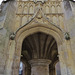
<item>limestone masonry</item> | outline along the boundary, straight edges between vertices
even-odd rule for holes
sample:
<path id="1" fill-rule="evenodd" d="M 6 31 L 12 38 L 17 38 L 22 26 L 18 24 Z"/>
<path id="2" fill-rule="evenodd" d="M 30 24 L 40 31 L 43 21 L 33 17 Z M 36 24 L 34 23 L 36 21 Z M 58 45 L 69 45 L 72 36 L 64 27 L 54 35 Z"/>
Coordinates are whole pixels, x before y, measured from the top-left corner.
<path id="1" fill-rule="evenodd" d="M 0 6 L 0 75 L 75 75 L 75 3 L 74 1 L 64 0 L 6 0 L 8 1 L 4 1 Z M 23 69 L 21 73 L 22 74 L 19 74 L 19 70 L 20 62 L 24 63 L 23 64 Z M 59 63 L 59 66 L 56 67 L 56 64 Z M 59 67 L 60 65 L 60 69 Z"/>

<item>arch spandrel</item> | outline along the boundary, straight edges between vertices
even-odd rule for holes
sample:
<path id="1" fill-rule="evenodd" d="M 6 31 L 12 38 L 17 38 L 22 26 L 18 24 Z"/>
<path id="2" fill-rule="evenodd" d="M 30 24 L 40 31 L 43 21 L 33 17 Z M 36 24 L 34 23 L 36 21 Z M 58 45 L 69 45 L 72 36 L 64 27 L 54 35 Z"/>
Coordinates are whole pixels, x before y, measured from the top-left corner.
<path id="1" fill-rule="evenodd" d="M 20 35 L 27 31 L 28 33 L 30 29 L 31 31 L 33 28 L 34 32 L 32 33 L 31 34 L 41 31 L 39 32 L 44 32 L 52 35 L 54 38 L 57 33 L 60 37 L 63 37 L 63 31 L 59 28 L 61 27 L 59 27 L 53 23 L 49 21 L 43 13 L 41 9 L 38 9 L 37 13 L 35 13 L 34 17 L 27 23 L 19 28 L 15 33 L 16 35 L 16 40 L 19 36 L 20 38 Z M 45 32 L 46 30 L 50 30 L 47 32 Z M 37 30 L 38 31 L 35 30 L 36 28 Z M 51 33 L 51 32 L 52 32 L 53 33 Z"/>
<path id="2" fill-rule="evenodd" d="M 60 20 L 59 19 L 60 16 L 63 16 L 64 14 L 63 12 L 58 12 L 57 10 L 58 10 L 58 5 L 60 5 L 60 7 L 59 8 L 62 10 L 62 7 L 61 6 L 62 6 L 62 1 L 61 0 L 47 0 L 44 3 L 42 3 L 42 0 L 37 1 L 37 0 L 33 0 L 33 1 L 29 0 L 28 1 L 27 0 L 20 0 L 16 2 L 18 3 L 18 5 L 20 4 L 22 6 L 22 9 L 23 9 L 22 13 L 18 13 L 18 12 L 16 12 L 17 14 L 15 15 L 30 16 L 30 17 L 27 17 L 27 22 L 24 23 L 24 24 L 27 24 L 31 19 L 34 18 L 35 15 L 38 13 L 39 14 L 38 12 L 38 9 L 41 9 L 43 15 L 44 14 L 47 17 L 48 20 L 51 20 L 52 23 L 55 23 L 56 26 L 59 26 L 59 27 L 64 30 L 62 27 L 64 26 L 64 24 L 60 25 Z M 57 20 L 52 18 L 56 16 Z M 62 21 L 64 17 L 62 17 Z M 24 9 L 25 7 L 27 10 Z M 52 7 L 55 7 L 52 9 Z M 20 28 L 22 25 L 20 25 Z M 17 9 L 19 9 L 18 7 Z M 28 6 L 28 5 L 30 5 Z M 31 7 L 31 6 L 33 6 Z M 45 10 L 47 10 L 45 11 Z M 26 11 L 24 12 L 24 11 Z M 46 11 L 48 11 L 46 12 Z M 54 9 L 54 10 L 53 10 Z M 26 12 L 26 13 L 25 13 Z M 40 19 L 41 20 L 41 19 Z M 56 21 L 55 21 L 56 20 Z M 55 21 L 55 22 L 54 21 Z M 17 28 L 16 29 L 17 29 Z"/>
<path id="3" fill-rule="evenodd" d="M 64 39 L 63 32 L 62 31 L 55 27 L 47 24 L 48 25 L 44 24 L 35 24 L 31 25 L 28 25 L 19 30 L 16 34 L 16 38 L 15 36 L 17 42 L 18 39 L 20 43 L 21 42 L 22 44 L 23 39 L 29 35 L 39 32 L 42 32 L 53 36 L 59 44 L 63 42 L 63 37 Z"/>

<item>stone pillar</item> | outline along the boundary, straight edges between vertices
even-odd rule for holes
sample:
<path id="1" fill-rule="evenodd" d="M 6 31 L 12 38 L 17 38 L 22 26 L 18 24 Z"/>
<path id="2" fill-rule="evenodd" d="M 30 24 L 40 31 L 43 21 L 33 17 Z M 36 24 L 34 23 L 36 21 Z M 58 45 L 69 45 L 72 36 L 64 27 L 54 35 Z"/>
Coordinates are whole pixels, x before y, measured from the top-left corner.
<path id="1" fill-rule="evenodd" d="M 56 73 L 55 68 L 55 66 L 54 68 L 53 66 L 49 68 L 49 75 L 56 75 L 55 71 Z"/>
<path id="2" fill-rule="evenodd" d="M 5 70 L 5 74 L 3 75 L 12 75 L 12 67 L 14 58 L 15 50 L 15 40 L 10 40 L 9 46 L 10 44 L 9 49 L 8 58 L 6 64 Z"/>
<path id="3" fill-rule="evenodd" d="M 21 51 L 20 47 L 21 49 L 21 47 L 19 42 L 18 41 L 19 44 L 16 44 L 16 48 L 15 52 L 14 57 L 12 68 L 12 74 L 10 75 L 19 75 L 19 69 L 20 63 Z"/>
<path id="4" fill-rule="evenodd" d="M 34 60 L 30 60 L 29 62 L 31 65 L 31 75 L 49 75 L 49 64 L 52 62 L 50 60 L 44 59 L 32 59 Z"/>
<path id="5" fill-rule="evenodd" d="M 55 66 L 53 69 L 53 75 L 57 74 L 55 72 Z"/>

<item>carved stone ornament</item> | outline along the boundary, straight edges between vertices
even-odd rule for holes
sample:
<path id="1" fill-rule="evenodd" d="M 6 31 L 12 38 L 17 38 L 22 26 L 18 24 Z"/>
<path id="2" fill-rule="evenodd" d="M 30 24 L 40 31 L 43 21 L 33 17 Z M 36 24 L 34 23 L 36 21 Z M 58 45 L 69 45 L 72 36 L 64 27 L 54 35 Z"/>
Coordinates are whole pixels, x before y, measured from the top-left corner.
<path id="1" fill-rule="evenodd" d="M 10 39 L 13 40 L 15 39 L 15 34 L 13 33 L 10 34 Z"/>
<path id="2" fill-rule="evenodd" d="M 68 32 L 65 33 L 65 38 L 66 40 L 70 40 L 70 36 Z"/>
<path id="3" fill-rule="evenodd" d="M 40 9 L 38 12 L 40 14 L 37 14 L 37 18 L 40 19 L 42 18 L 42 14 Z"/>

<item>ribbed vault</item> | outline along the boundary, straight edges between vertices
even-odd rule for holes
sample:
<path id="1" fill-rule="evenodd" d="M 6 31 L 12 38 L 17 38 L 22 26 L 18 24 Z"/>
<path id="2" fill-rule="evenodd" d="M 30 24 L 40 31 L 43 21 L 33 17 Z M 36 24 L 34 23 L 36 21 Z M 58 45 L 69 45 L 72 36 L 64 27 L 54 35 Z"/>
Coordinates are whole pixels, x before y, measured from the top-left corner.
<path id="1" fill-rule="evenodd" d="M 38 32 L 39 33 L 32 34 L 25 38 L 22 45 L 22 53 L 23 57 L 22 58 L 28 61 L 32 59 L 50 59 L 52 62 L 52 64 L 56 62 L 55 61 L 59 60 L 58 59 L 57 54 L 58 56 L 57 45 L 57 44 L 54 38 L 50 35 L 48 35 L 44 33 Z"/>

